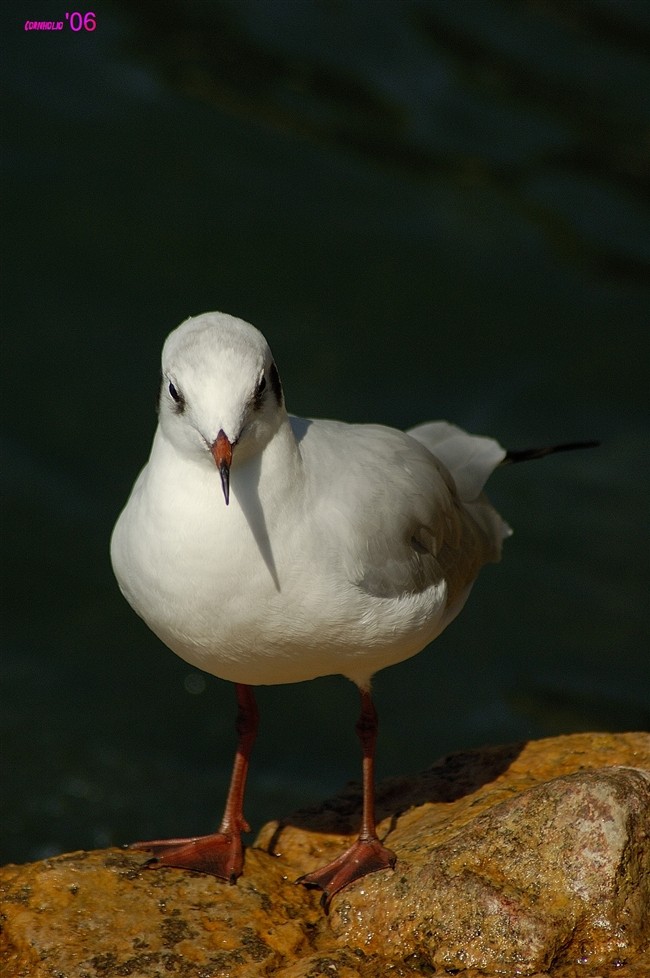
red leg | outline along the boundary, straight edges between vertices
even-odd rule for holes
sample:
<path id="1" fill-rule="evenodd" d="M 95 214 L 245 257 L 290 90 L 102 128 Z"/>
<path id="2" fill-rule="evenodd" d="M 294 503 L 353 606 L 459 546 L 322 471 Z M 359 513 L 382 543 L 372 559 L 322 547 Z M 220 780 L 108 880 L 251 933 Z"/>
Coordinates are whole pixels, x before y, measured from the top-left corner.
<path id="1" fill-rule="evenodd" d="M 168 866 L 208 873 L 233 883 L 242 872 L 243 862 L 242 832 L 250 830 L 243 814 L 243 802 L 250 755 L 258 728 L 259 714 L 251 688 L 242 684 L 236 684 L 238 707 L 236 726 L 238 741 L 228 795 L 222 820 L 217 832 L 206 836 L 133 843 L 130 848 L 152 851 L 153 857 L 145 866 L 153 868 Z"/>
<path id="2" fill-rule="evenodd" d="M 296 881 L 308 887 L 318 888 L 323 891 L 321 903 L 327 913 L 333 896 L 351 882 L 376 871 L 395 866 L 396 855 L 380 842 L 376 833 L 374 787 L 374 762 L 377 733 L 377 714 L 368 689 L 361 689 L 361 712 L 356 728 L 363 749 L 363 808 L 360 834 L 355 843 L 339 857 L 324 867 L 301 877 Z"/>

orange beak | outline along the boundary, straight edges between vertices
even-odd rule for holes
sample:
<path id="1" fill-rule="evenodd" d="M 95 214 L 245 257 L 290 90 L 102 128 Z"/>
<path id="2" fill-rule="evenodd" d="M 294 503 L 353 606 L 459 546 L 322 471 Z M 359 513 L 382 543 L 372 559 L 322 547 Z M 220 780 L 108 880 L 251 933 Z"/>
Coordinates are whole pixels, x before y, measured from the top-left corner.
<path id="1" fill-rule="evenodd" d="M 216 465 L 220 473 L 222 485 L 226 506 L 229 502 L 230 466 L 231 467 L 233 447 L 223 430 L 220 430 L 215 440 L 210 449 Z"/>

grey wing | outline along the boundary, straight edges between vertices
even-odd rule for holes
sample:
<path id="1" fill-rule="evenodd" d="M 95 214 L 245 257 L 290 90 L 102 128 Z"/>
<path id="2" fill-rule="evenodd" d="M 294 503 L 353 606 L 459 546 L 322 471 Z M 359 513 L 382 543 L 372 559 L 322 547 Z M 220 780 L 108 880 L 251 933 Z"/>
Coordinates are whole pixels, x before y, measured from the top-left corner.
<path id="1" fill-rule="evenodd" d="M 484 498 L 468 506 L 459 498 L 454 481 L 445 467 L 423 446 L 402 433 L 380 428 L 383 433 L 380 448 L 383 465 L 377 470 L 377 454 L 374 458 L 375 483 L 369 479 L 365 500 L 363 546 L 356 549 L 351 576 L 357 587 L 376 597 L 391 598 L 409 594 L 419 594 L 445 580 L 447 587 L 447 605 L 453 604 L 458 596 L 466 590 L 486 562 L 499 559 L 501 534 L 501 520 Z"/>

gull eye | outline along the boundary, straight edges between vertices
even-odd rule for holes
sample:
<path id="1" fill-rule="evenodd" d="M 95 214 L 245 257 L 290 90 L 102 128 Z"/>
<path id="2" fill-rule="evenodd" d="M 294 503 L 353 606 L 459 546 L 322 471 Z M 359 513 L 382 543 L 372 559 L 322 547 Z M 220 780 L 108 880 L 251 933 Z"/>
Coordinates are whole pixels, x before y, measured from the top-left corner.
<path id="1" fill-rule="evenodd" d="M 185 402 L 184 397 L 178 390 L 173 383 L 170 381 L 168 386 L 168 390 L 171 397 L 174 402 L 177 406 L 180 411 L 184 410 Z"/>

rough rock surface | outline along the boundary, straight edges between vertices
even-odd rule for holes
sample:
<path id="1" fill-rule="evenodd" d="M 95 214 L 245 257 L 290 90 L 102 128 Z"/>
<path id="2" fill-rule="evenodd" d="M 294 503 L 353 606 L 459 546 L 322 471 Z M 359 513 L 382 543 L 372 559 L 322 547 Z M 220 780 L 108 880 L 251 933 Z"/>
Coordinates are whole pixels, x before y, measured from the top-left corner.
<path id="1" fill-rule="evenodd" d="M 398 855 L 397 869 L 368 876 L 334 898 L 329 918 L 319 908 L 318 896 L 291 882 L 342 849 L 358 821 L 359 789 L 350 788 L 320 808 L 265 827 L 247 854 L 245 874 L 235 888 L 203 876 L 171 869 L 142 870 L 143 854 L 117 850 L 70 854 L 0 870 L 0 971 L 9 978 L 109 978 L 113 976 L 205 978 L 318 978 L 371 978 L 459 973 L 468 978 L 492 974 L 563 978 L 647 978 L 650 973 L 650 734 L 585 734 L 452 755 L 417 777 L 384 782 L 378 794 L 381 831 Z"/>

